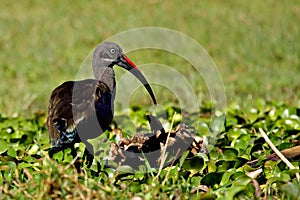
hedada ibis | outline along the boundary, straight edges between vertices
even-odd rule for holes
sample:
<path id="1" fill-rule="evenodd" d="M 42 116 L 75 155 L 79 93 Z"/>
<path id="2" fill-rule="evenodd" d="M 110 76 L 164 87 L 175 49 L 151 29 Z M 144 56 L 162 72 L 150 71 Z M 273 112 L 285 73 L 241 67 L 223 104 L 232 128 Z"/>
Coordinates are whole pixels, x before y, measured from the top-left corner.
<path id="1" fill-rule="evenodd" d="M 150 85 L 142 73 L 136 66 L 123 52 L 119 45 L 106 41 L 99 44 L 94 50 L 92 62 L 92 67 L 95 79 L 88 79 L 77 81 L 68 81 L 63 83 L 52 91 L 49 102 L 48 111 L 48 115 L 46 125 L 49 131 L 49 134 L 52 146 L 52 154 L 68 147 L 73 148 L 74 144 L 81 141 L 85 143 L 90 153 L 91 153 L 92 149 L 89 143 L 85 142 L 89 139 L 95 138 L 108 129 L 111 122 L 112 122 L 114 110 L 114 102 L 116 82 L 113 67 L 117 65 L 131 72 L 144 86 L 150 95 L 155 105 L 157 104 L 155 96 Z"/>

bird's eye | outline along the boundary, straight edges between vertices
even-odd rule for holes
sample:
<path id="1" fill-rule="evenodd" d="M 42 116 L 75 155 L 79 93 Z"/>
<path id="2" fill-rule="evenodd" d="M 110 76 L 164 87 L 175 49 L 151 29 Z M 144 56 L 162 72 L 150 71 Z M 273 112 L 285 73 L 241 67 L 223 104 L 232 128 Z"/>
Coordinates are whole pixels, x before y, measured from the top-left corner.
<path id="1" fill-rule="evenodd" d="M 116 51 L 113 47 L 110 51 L 110 52 L 114 54 Z"/>

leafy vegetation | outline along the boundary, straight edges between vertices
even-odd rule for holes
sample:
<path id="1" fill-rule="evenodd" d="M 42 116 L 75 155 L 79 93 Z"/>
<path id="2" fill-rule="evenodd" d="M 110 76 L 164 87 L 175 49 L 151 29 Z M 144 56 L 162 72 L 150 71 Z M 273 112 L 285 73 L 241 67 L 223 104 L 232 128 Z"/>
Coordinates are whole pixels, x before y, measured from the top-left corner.
<path id="1" fill-rule="evenodd" d="M 289 149 L 300 145 L 299 75 L 300 71 L 300 25 L 300 5 L 298 1 L 289 0 L 283 1 L 209 1 L 172 1 L 161 2 L 154 0 L 145 2 L 131 1 L 71 1 L 44 1 L 29 0 L 16 2 L 12 1 L 1 2 L 0 15 L 0 69 L 1 73 L 0 86 L 0 199 L 49 199 L 53 198 L 72 199 L 129 199 L 141 197 L 147 199 L 300 199 L 300 184 L 296 176 L 300 169 L 290 169 L 283 161 L 270 157 L 273 152 L 258 131 L 260 127 L 266 132 L 274 145 L 280 150 Z M 214 115 L 205 83 L 189 69 L 189 63 L 166 52 L 155 50 L 130 51 L 129 56 L 138 65 L 145 63 L 158 63 L 173 67 L 189 80 L 195 92 L 202 97 L 200 116 L 194 116 L 190 110 L 188 115 L 179 109 L 171 94 L 160 92 L 161 88 L 154 86 L 154 91 L 167 114 L 166 119 L 161 119 L 166 127 L 170 126 L 174 111 L 178 113 L 173 127 L 183 119 L 187 118 L 192 131 L 206 141 L 212 142 L 207 144 L 208 154 L 198 154 L 188 159 L 185 153 L 176 163 L 161 170 L 152 170 L 147 173 L 127 171 L 119 171 L 101 165 L 100 172 L 95 162 L 90 169 L 85 166 L 83 155 L 84 145 L 80 143 L 76 146 L 78 154 L 77 160 L 72 157 L 69 149 L 55 154 L 54 158 L 50 159 L 47 151 L 50 147 L 48 135 L 45 125 L 47 103 L 51 90 L 63 81 L 73 80 L 82 61 L 98 43 L 117 33 L 133 28 L 153 26 L 170 28 L 184 33 L 199 42 L 208 52 L 216 63 L 222 75 L 227 97 L 225 116 Z M 147 105 L 151 104 L 149 99 L 136 92 L 131 100 L 130 112 L 116 108 L 116 121 L 127 137 L 138 131 L 146 132 L 149 128 L 145 117 Z M 300 166 L 299 151 L 287 156 L 296 168 Z M 116 74 L 118 78 L 124 72 L 117 69 Z M 113 133 L 107 133 L 114 142 Z M 76 170 L 76 165 L 80 165 L 81 171 Z M 199 122 L 197 129 L 192 128 Z"/>
<path id="2" fill-rule="evenodd" d="M 140 196 L 146 199 L 156 198 L 209 199 L 221 199 L 246 198 L 251 199 L 261 197 L 266 197 L 284 199 L 297 199 L 300 193 L 299 184 L 295 175 L 300 169 L 291 170 L 281 161 L 268 160 L 267 156 L 271 155 L 272 151 L 258 132 L 259 127 L 264 129 L 273 143 L 281 150 L 300 145 L 300 124 L 299 109 L 282 104 L 266 103 L 261 100 L 256 103 L 254 107 L 244 110 L 235 105 L 231 105 L 227 111 L 225 124 L 219 126 L 219 135 L 216 139 L 216 144 L 206 146 L 209 150 L 208 155 L 200 153 L 190 158 L 183 155 L 175 165 L 166 167 L 160 172 L 154 169 L 147 173 L 139 171 L 120 171 L 102 166 L 99 173 L 96 167 L 87 168 L 83 161 L 84 144 L 77 145 L 78 155 L 77 161 L 70 154 L 70 149 L 55 154 L 54 160 L 50 159 L 46 150 L 50 147 L 46 129 L 44 125 L 45 118 L 44 114 L 29 118 L 1 118 L 0 129 L 2 135 L 0 152 L 1 156 L 0 177 L 2 198 L 37 198 L 41 199 L 56 198 L 130 198 Z M 210 116 L 200 116 L 201 125 L 196 135 L 210 137 Z M 299 156 L 291 158 L 292 164 L 297 167 L 300 163 Z M 74 166 L 74 162 L 79 161 L 82 171 L 78 173 Z M 146 114 L 146 110 L 135 106 L 135 112 Z M 168 107 L 170 118 L 177 108 Z M 258 159 L 254 165 L 249 162 Z M 211 108 L 202 108 L 206 110 Z"/>

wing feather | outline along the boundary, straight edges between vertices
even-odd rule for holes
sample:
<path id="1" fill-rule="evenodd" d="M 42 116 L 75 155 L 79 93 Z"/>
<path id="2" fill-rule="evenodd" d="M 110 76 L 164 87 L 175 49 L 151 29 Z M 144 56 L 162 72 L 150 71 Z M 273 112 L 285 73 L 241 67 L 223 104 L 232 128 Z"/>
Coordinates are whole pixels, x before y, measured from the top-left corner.
<path id="1" fill-rule="evenodd" d="M 60 139 L 60 135 L 59 131 L 57 127 L 57 123 L 60 122 L 61 131 L 72 132 L 80 124 L 87 124 L 96 113 L 98 119 L 101 125 L 101 119 L 105 125 L 106 124 L 111 122 L 113 113 L 112 105 L 112 101 L 113 101 L 111 92 L 107 86 L 107 85 L 99 81 L 92 79 L 85 79 L 87 80 L 75 81 L 69 81 L 65 82 L 52 91 L 49 102 L 48 111 L 48 116 L 46 124 L 49 131 L 49 135 L 52 145 L 56 145 Z M 98 107 L 103 107 L 107 108 L 101 112 L 101 108 Z M 103 105 L 103 101 L 105 102 Z"/>

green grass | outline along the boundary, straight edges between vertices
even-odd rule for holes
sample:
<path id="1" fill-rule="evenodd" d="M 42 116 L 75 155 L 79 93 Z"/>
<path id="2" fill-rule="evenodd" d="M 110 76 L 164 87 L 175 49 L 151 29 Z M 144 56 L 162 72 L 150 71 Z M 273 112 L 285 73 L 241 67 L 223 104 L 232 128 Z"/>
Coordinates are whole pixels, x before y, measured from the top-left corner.
<path id="1" fill-rule="evenodd" d="M 298 76 L 300 68 L 299 51 L 300 26 L 296 23 L 300 20 L 300 2 L 290 1 L 279 2 L 269 1 L 255 1 L 250 3 L 246 1 L 207 1 L 171 2 L 159 3 L 155 1 L 145 2 L 129 2 L 91 1 L 87 3 L 75 0 L 70 6 L 68 1 L 57 1 L 45 2 L 29 1 L 16 3 L 7 1 L 2 3 L 0 15 L 1 35 L 0 46 L 1 50 L 0 61 L 0 66 L 2 77 L 0 81 L 0 113 L 10 116 L 14 114 L 27 115 L 37 111 L 45 111 L 47 106 L 47 100 L 52 89 L 64 81 L 74 79 L 81 62 L 96 45 L 103 40 L 117 33 L 138 27 L 153 26 L 170 28 L 184 33 L 199 42 L 209 53 L 218 66 L 224 80 L 228 103 L 235 101 L 240 103 L 249 102 L 257 98 L 272 100 L 281 100 L 297 106 L 299 95 Z M 192 72 L 184 69 L 185 65 L 179 65 L 173 55 L 150 51 L 138 51 L 130 54 L 131 58 L 137 63 L 157 62 L 181 69 L 184 74 L 195 82 L 194 87 L 196 91 L 202 89 L 197 87 L 199 77 L 192 76 Z M 162 103 L 168 101 L 168 96 L 157 96 Z"/>
<path id="2" fill-rule="evenodd" d="M 0 132 L 0 199 L 31 198 L 42 199 L 59 198 L 92 198 L 109 199 L 122 198 L 129 199 L 135 196 L 142 196 L 146 199 L 176 197 L 197 199 L 201 197 L 223 199 L 232 197 L 253 199 L 255 190 L 246 172 L 256 170 L 242 162 L 259 158 L 261 161 L 272 152 L 257 131 L 261 127 L 266 131 L 274 144 L 281 150 L 299 144 L 299 122 L 300 90 L 299 84 L 300 64 L 300 2 L 291 0 L 283 1 L 245 1 L 181 1 L 177 0 L 164 2 L 153 0 L 145 2 L 139 1 L 60 1 L 56 0 L 43 2 L 32 0 L 26 1 L 2 1 L 0 8 Z M 151 174 L 136 173 L 122 175 L 108 168 L 96 176 L 94 171 L 83 166 L 84 173 L 78 173 L 74 170 L 68 150 L 62 154 L 58 155 L 56 161 L 49 158 L 45 149 L 50 147 L 45 121 L 49 95 L 54 88 L 64 81 L 74 79 L 83 60 L 98 43 L 113 35 L 133 28 L 154 26 L 173 29 L 192 37 L 205 48 L 218 67 L 223 79 L 227 98 L 226 124 L 217 142 L 208 155 L 197 156 L 173 167 L 166 167 L 157 179 L 157 170 Z M 299 184 L 296 180 L 294 171 L 287 168 L 283 162 L 268 161 L 258 163 L 265 170 L 255 179 L 262 190 L 262 196 L 276 196 L 281 199 L 296 199 L 299 195 Z M 185 76 L 190 82 L 195 92 L 202 96 L 201 109 L 203 117 L 210 108 L 210 97 L 202 78 L 196 75 L 187 62 L 167 52 L 156 50 L 131 51 L 128 55 L 137 65 L 147 63 L 158 63 L 173 67 Z M 126 131 L 138 128 L 144 121 L 145 109 L 151 105 L 150 97 L 139 90 L 132 97 L 132 104 L 139 105 L 141 112 L 133 112 L 131 117 L 136 124 L 121 124 Z M 155 85 L 154 90 L 158 100 L 168 111 L 169 122 L 178 106 L 174 95 Z M 208 118 L 200 117 L 201 125 L 196 134 L 202 136 L 207 132 Z M 196 188 L 201 185 L 209 187 L 206 195 Z M 126 111 L 116 108 L 119 118 Z M 295 157 L 292 161 L 295 166 L 299 166 L 299 159 Z M 202 164 L 194 167 L 193 160 Z M 117 76 L 123 73 L 122 69 L 117 71 Z"/>

